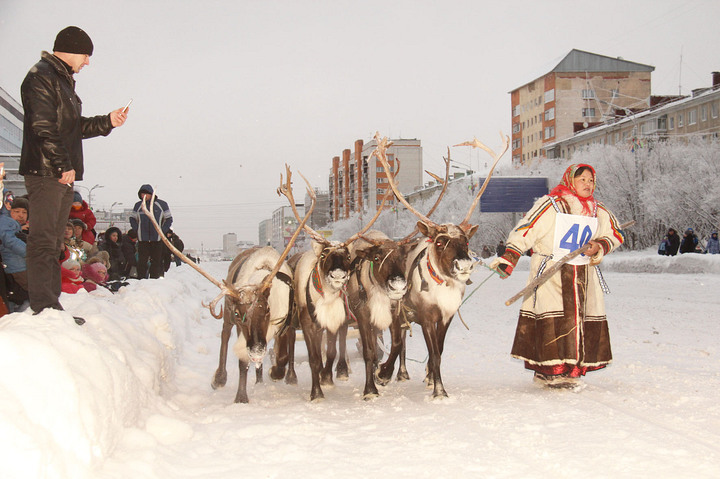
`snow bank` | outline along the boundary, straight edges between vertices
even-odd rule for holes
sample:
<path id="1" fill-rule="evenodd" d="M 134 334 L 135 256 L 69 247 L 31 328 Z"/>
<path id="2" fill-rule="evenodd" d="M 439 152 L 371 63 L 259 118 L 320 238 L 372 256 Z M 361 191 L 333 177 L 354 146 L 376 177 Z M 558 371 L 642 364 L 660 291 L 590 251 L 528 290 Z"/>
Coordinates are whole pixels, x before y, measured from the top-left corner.
<path id="1" fill-rule="evenodd" d="M 124 429 L 138 424 L 143 410 L 156 400 L 173 373 L 177 348 L 186 342 L 184 335 L 200 315 L 197 293 L 190 294 L 186 283 L 170 279 L 161 281 L 134 282 L 114 295 L 105 290 L 62 296 L 61 300 L 67 310 L 86 319 L 87 323 L 81 327 L 76 325 L 70 313 L 57 311 L 47 311 L 34 317 L 29 311 L 0 317 L 0 362 L 3 366 L 0 384 L 0 478 L 60 477 L 77 478 L 92 477 L 92 473 L 115 448 Z"/>
<path id="2" fill-rule="evenodd" d="M 362 402 L 363 366 L 354 341 L 347 342 L 353 371 L 349 381 L 325 389 L 325 402 L 309 403 L 310 380 L 306 349 L 299 341 L 297 352 L 298 387 L 279 383 L 248 384 L 250 405 L 232 404 L 237 384 L 237 361 L 228 360 L 228 386 L 214 392 L 208 384 L 217 365 L 220 325 L 201 304 L 216 295 L 216 287 L 187 266 L 172 268 L 165 279 L 134 282 L 114 295 L 104 291 L 61 296 L 66 309 L 88 321 L 80 328 L 68 312 L 18 313 L 0 318 L 0 460 L 0 478 L 139 479 L 229 477 L 315 477 L 319 474 L 351 477 L 386 474 L 428 478 L 451 476 L 506 477 L 715 477 L 720 464 L 719 442 L 720 414 L 716 312 L 719 308 L 720 257 L 697 255 L 663 257 L 647 252 L 610 254 L 603 266 L 613 294 L 606 300 L 617 365 L 594 374 L 582 394 L 538 390 L 520 362 L 508 358 L 518 308 L 505 308 L 503 301 L 524 286 L 528 275 L 515 273 L 504 282 L 492 277 L 461 309 L 470 331 L 457 322 L 450 329 L 443 358 L 443 378 L 451 398 L 433 402 L 423 384 L 425 347 L 418 327 L 408 343 L 410 383 L 390 382 L 375 401 Z M 203 264 L 215 277 L 222 277 L 228 263 Z M 489 275 L 481 267 L 472 278 L 476 286 Z M 528 269 L 525 257 L 517 269 Z"/>

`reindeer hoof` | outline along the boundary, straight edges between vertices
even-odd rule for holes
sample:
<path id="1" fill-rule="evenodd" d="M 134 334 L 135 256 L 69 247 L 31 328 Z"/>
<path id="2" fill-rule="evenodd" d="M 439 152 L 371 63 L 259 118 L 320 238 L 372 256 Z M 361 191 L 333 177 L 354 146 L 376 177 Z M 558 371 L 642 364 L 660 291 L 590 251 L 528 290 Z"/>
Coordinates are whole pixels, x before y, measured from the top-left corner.
<path id="1" fill-rule="evenodd" d="M 449 397 L 445 390 L 443 389 L 439 390 L 437 390 L 433 392 L 433 400 L 438 399 L 442 399 L 447 398 Z"/>
<path id="2" fill-rule="evenodd" d="M 372 400 L 380 396 L 378 392 L 371 392 L 369 393 L 365 393 L 363 396 L 363 400 L 368 401 Z"/>
<path id="3" fill-rule="evenodd" d="M 291 385 L 297 385 L 298 381 L 297 376 L 294 370 L 289 370 L 286 375 L 285 378 L 285 383 Z"/>
<path id="4" fill-rule="evenodd" d="M 272 380 L 275 381 L 281 380 L 285 376 L 285 372 L 284 368 L 280 368 L 276 366 L 272 366 L 269 371 L 269 375 Z"/>
<path id="5" fill-rule="evenodd" d="M 211 381 L 211 386 L 213 389 L 217 389 L 225 386 L 227 379 L 227 373 L 224 371 L 217 371 L 214 376 L 212 383 Z"/>
<path id="6" fill-rule="evenodd" d="M 402 382 L 410 380 L 410 377 L 407 371 L 398 371 L 396 378 L 398 382 Z"/>
<path id="7" fill-rule="evenodd" d="M 311 394 L 311 402 L 317 402 L 324 401 L 325 398 L 323 393 L 321 392 L 318 394 Z"/>
<path id="8" fill-rule="evenodd" d="M 385 386 L 390 382 L 390 378 L 387 377 L 382 375 L 382 371 L 381 369 L 377 369 L 375 373 L 375 382 L 381 386 Z"/>
<path id="9" fill-rule="evenodd" d="M 332 372 L 328 373 L 327 374 L 324 370 L 320 375 L 320 382 L 321 386 L 334 386 L 334 384 L 332 376 Z"/>
<path id="10" fill-rule="evenodd" d="M 347 381 L 349 378 L 349 370 L 347 364 L 343 364 L 339 363 L 338 364 L 336 368 L 336 379 L 342 381 Z"/>
<path id="11" fill-rule="evenodd" d="M 249 399 L 247 395 L 248 394 L 240 394 L 239 392 L 234 401 L 236 403 L 241 403 L 245 404 L 249 403 Z"/>

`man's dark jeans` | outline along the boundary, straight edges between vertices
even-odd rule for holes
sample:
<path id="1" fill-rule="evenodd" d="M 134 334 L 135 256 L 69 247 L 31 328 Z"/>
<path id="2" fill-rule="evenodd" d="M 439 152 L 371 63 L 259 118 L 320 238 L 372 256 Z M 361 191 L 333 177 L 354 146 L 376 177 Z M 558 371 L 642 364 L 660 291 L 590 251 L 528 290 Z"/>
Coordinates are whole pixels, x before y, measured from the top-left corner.
<path id="1" fill-rule="evenodd" d="M 72 187 L 59 183 L 58 178 L 27 175 L 25 179 L 25 185 L 28 193 L 29 203 L 30 231 L 28 238 L 26 258 L 28 277 L 28 289 L 30 305 L 33 311 L 38 312 L 46 308 L 62 309 L 59 302 L 61 290 L 61 271 L 59 257 L 64 248 L 64 233 L 73 199 L 74 192 Z"/>
<path id="2" fill-rule="evenodd" d="M 164 269 L 162 260 L 162 256 L 164 245 L 161 241 L 138 241 L 137 245 L 138 255 L 137 274 L 139 279 L 146 279 L 148 272 L 148 260 L 150 261 L 149 270 L 149 274 L 150 278 L 159 278 L 164 276 Z"/>

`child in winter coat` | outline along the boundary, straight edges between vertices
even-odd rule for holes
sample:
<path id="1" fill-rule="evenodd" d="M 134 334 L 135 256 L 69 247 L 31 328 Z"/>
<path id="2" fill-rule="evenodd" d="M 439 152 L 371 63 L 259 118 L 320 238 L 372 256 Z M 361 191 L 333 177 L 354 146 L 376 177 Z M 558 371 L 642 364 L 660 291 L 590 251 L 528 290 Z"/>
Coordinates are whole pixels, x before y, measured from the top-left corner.
<path id="1" fill-rule="evenodd" d="M 101 286 L 105 287 L 109 277 L 107 269 L 103 263 L 99 262 L 93 262 L 95 263 L 87 264 L 83 265 L 82 269 L 82 273 L 85 278 L 86 282 L 93 284 L 97 286 Z"/>
<path id="2" fill-rule="evenodd" d="M 79 262 L 75 260 L 65 260 L 61 266 L 61 290 L 66 293 L 73 294 L 77 293 L 79 290 L 84 289 L 88 291 L 92 291 L 96 289 L 96 286 L 92 284 L 85 284 L 84 279 L 81 274 L 81 267 Z"/>

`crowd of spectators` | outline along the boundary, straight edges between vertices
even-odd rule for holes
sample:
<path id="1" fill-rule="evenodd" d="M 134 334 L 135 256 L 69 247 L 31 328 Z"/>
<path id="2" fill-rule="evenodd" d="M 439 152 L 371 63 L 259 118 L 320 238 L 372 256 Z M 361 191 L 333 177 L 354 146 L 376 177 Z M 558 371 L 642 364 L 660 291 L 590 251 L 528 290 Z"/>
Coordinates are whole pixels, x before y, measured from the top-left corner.
<path id="1" fill-rule="evenodd" d="M 131 228 L 124 232 L 116 226 L 111 226 L 101 232 L 96 231 L 97 218 L 79 192 L 75 192 L 72 205 L 65 228 L 63 249 L 58 258 L 61 269 L 61 289 L 63 293 L 74 294 L 81 290 L 92 291 L 102 287 L 113 293 L 133 279 L 157 278 L 163 276 L 173 262 L 179 262 L 156 234 L 154 238 L 153 247 L 161 251 L 159 256 L 142 256 L 136 226 L 145 226 L 146 218 L 139 207 L 130 217 Z M 0 255 L 4 271 L 0 278 L 0 295 L 4 304 L 0 306 L 0 313 L 24 310 L 28 305 L 28 279 L 26 259 L 27 239 L 30 232 L 31 216 L 28 200 L 25 196 L 16 196 L 8 190 L 3 197 L 3 204 L 0 210 Z M 171 216 L 166 204 L 161 210 L 166 216 L 164 223 L 167 237 L 178 250 L 183 251 L 183 242 L 169 227 Z M 139 267 L 138 260 L 143 257 L 144 267 Z"/>
<path id="2" fill-rule="evenodd" d="M 657 254 L 669 256 L 674 256 L 678 254 L 694 253 L 720 254 L 720 245 L 718 241 L 718 232 L 714 229 L 707 238 L 704 246 L 692 227 L 687 227 L 681 238 L 675 229 L 670 228 L 660 243 Z"/>

